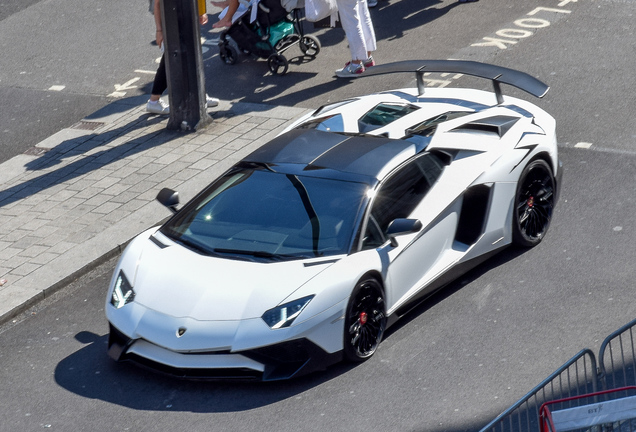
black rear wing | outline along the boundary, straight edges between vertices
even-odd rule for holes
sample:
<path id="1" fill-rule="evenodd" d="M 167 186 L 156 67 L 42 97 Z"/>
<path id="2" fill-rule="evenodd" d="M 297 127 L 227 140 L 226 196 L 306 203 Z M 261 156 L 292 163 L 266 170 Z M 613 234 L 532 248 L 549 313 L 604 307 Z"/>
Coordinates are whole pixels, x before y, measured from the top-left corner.
<path id="1" fill-rule="evenodd" d="M 492 80 L 498 104 L 504 103 L 500 83 L 507 84 L 518 88 L 536 97 L 542 98 L 550 88 L 546 84 L 526 73 L 519 71 L 499 66 L 472 61 L 454 60 L 407 60 L 370 67 L 363 73 L 356 77 L 362 77 L 405 72 L 416 72 L 418 92 L 421 96 L 425 91 L 424 74 L 428 72 L 443 73 L 457 73 L 479 77 Z"/>

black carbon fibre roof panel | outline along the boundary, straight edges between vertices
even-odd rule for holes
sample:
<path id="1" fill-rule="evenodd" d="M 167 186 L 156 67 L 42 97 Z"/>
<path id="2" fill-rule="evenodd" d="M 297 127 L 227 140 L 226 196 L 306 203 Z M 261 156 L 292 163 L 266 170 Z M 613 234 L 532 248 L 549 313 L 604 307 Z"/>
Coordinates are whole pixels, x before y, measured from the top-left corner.
<path id="1" fill-rule="evenodd" d="M 404 153 L 408 149 L 413 148 L 413 144 L 407 141 L 371 136 L 353 136 L 310 129 L 294 129 L 276 138 L 263 146 L 248 156 L 244 160 L 250 162 L 257 162 L 269 164 L 298 164 L 305 165 L 308 169 L 317 168 L 322 168 L 375 177 L 397 156 Z M 405 160 L 411 153 L 404 156 Z"/>

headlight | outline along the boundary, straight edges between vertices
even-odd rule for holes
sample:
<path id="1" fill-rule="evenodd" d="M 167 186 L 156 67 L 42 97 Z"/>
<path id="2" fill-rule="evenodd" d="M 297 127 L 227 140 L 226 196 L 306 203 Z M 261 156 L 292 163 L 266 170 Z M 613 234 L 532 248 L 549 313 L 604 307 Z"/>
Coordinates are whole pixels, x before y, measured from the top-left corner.
<path id="1" fill-rule="evenodd" d="M 312 295 L 290 302 L 269 310 L 263 314 L 262 318 L 270 328 L 275 329 L 284 328 L 290 326 L 294 320 L 302 311 L 314 296 Z"/>
<path id="2" fill-rule="evenodd" d="M 114 307 L 118 309 L 131 302 L 134 300 L 135 294 L 134 290 L 122 271 L 121 270 L 115 282 L 115 283 L 111 299 L 111 303 Z"/>

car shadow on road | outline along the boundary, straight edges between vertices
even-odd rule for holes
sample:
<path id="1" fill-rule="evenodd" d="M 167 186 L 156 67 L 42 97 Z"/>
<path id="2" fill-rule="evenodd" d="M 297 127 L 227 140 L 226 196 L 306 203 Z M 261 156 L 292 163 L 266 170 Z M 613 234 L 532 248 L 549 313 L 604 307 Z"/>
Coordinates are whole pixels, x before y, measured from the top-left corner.
<path id="1" fill-rule="evenodd" d="M 79 396 L 99 400 L 137 410 L 196 412 L 201 413 L 234 412 L 248 410 L 269 405 L 297 395 L 331 380 L 350 370 L 354 366 L 342 363 L 334 365 L 326 370 L 289 380 L 272 382 L 228 381 L 198 381 L 181 379 L 157 373 L 127 362 L 118 363 L 110 359 L 106 354 L 108 335 L 99 335 L 88 332 L 80 332 L 74 337 L 86 346 L 65 358 L 58 363 L 54 373 L 56 383 L 65 389 Z"/>
<path id="2" fill-rule="evenodd" d="M 106 355 L 108 335 L 99 335 L 89 332 L 80 332 L 75 337 L 84 347 L 58 362 L 54 375 L 57 384 L 69 391 L 83 397 L 100 400 L 138 410 L 176 411 L 206 413 L 227 412 L 238 412 L 270 405 L 298 395 L 310 389 L 324 384 L 352 371 L 357 365 L 340 363 L 318 372 L 290 380 L 273 382 L 225 381 L 203 381 L 185 380 L 157 373 L 127 362 L 116 363 Z M 450 297 L 464 286 L 474 281 L 492 269 L 500 266 L 522 255 L 526 250 L 511 247 L 504 250 L 435 294 L 411 311 L 387 331 L 385 338 L 390 338 L 392 334 L 432 307 Z"/>

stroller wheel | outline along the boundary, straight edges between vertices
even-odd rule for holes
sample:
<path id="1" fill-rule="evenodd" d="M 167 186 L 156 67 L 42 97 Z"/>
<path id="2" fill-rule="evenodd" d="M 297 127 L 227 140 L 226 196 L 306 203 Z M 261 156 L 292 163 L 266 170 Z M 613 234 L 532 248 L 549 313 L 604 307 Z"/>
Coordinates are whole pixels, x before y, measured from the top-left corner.
<path id="1" fill-rule="evenodd" d="M 319 40 L 315 36 L 311 35 L 304 35 L 299 42 L 299 47 L 304 54 L 309 56 L 314 57 L 319 53 L 321 49 L 321 45 Z"/>
<path id="2" fill-rule="evenodd" d="M 287 59 L 283 56 L 279 54 L 272 54 L 267 60 L 268 66 L 271 72 L 275 75 L 283 75 L 287 72 L 288 68 L 288 63 Z"/>
<path id="3" fill-rule="evenodd" d="M 220 46 L 220 52 L 219 50 L 220 59 L 226 64 L 231 65 L 235 64 L 238 58 L 239 54 L 235 47 L 226 43 L 225 46 Z"/>

